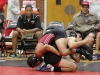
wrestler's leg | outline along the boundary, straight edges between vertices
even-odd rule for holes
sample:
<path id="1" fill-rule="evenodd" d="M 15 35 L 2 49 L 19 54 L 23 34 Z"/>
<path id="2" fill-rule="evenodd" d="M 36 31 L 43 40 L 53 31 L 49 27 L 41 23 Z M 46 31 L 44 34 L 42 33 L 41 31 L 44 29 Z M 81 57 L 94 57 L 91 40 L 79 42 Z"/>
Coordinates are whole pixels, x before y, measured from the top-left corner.
<path id="1" fill-rule="evenodd" d="M 71 54 L 70 57 L 76 62 L 80 62 L 81 56 L 81 54 L 77 53 L 73 54 Z"/>
<path id="2" fill-rule="evenodd" d="M 58 66 L 59 67 L 61 67 L 61 71 L 70 72 L 75 72 L 77 69 L 77 65 L 74 63 L 68 60 L 62 58 Z"/>
<path id="3" fill-rule="evenodd" d="M 54 66 L 53 66 L 49 64 L 45 67 L 43 67 L 42 66 L 41 71 L 48 71 L 61 72 L 75 72 L 77 69 L 77 65 L 74 63 L 70 61 L 63 58 Z"/>

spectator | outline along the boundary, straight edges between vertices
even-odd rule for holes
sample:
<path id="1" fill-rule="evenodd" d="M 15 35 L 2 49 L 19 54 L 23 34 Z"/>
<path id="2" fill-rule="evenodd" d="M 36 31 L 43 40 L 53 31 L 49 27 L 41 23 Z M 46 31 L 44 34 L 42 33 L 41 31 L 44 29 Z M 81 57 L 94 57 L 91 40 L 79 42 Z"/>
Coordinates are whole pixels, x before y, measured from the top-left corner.
<path id="1" fill-rule="evenodd" d="M 12 39 L 13 47 L 13 52 L 9 55 L 12 56 L 17 56 L 16 53 L 17 41 L 18 39 L 16 38 L 21 37 L 21 39 L 23 39 L 28 36 L 32 36 L 32 38 L 34 34 L 34 37 L 38 39 L 38 41 L 41 37 L 43 33 L 43 30 L 41 26 L 41 23 L 39 15 L 33 14 L 33 9 L 31 5 L 27 5 L 25 8 L 25 14 L 21 15 L 18 20 L 17 24 L 17 28 L 15 29 L 18 31 L 14 31 Z"/>
<path id="2" fill-rule="evenodd" d="M 97 33 L 96 40 L 96 48 L 95 53 L 93 59 L 94 60 L 99 60 L 99 56 L 100 44 L 100 26 L 99 28 L 99 32 Z"/>
<path id="3" fill-rule="evenodd" d="M 95 38 L 95 32 L 94 34 L 95 28 L 94 27 L 98 25 L 96 24 L 98 19 L 98 16 L 96 14 L 89 11 L 89 2 L 87 1 L 83 1 L 81 5 L 81 11 L 75 15 L 73 19 L 75 20 L 73 20 L 74 30 L 78 33 L 76 34 L 80 34 L 82 37 L 83 40 L 85 37 L 90 37 Z M 86 44 L 90 46 L 94 45 L 93 44 L 93 41 L 95 40 L 93 40 L 87 43 Z"/>
<path id="4" fill-rule="evenodd" d="M 9 20 L 14 21 L 12 20 L 17 21 L 18 18 L 20 13 L 20 7 L 19 0 L 9 0 L 8 3 L 7 18 L 7 20 Z"/>
<path id="5" fill-rule="evenodd" d="M 4 15 L 2 11 L 0 11 L 0 41 L 2 36 L 1 35 L 3 27 L 4 19 Z"/>
<path id="6" fill-rule="evenodd" d="M 4 20 L 4 12 L 3 14 L 4 10 L 4 7 L 7 2 L 7 0 L 0 0 L 0 41 L 2 37 L 1 32 L 2 34 L 2 32 Z"/>
<path id="7" fill-rule="evenodd" d="M 4 20 L 4 15 L 2 11 L 0 11 L 0 42 L 2 37 L 2 32 Z M 2 56 L 2 52 L 4 52 L 0 49 L 0 56 Z M 2 47 L 1 42 L 0 44 L 0 48 L 3 48 Z"/>

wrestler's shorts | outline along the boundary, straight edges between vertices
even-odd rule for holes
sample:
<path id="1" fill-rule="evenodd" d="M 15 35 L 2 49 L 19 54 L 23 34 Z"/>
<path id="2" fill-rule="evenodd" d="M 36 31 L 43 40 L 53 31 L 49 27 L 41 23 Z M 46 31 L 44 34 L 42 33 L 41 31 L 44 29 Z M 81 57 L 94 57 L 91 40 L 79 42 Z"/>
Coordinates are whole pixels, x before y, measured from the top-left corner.
<path id="1" fill-rule="evenodd" d="M 58 66 L 60 62 L 62 57 L 50 52 L 46 52 L 44 55 L 44 60 L 46 64 L 50 64 L 54 66 Z"/>
<path id="2" fill-rule="evenodd" d="M 47 33 L 49 34 L 46 34 L 43 36 L 42 37 L 39 41 L 39 43 L 48 44 L 50 44 L 52 40 L 56 39 L 55 38 L 55 35 L 51 33 Z"/>
<path id="3" fill-rule="evenodd" d="M 65 29 L 59 28 L 55 28 L 51 30 L 50 30 L 43 35 L 39 42 L 46 44 L 50 44 L 50 43 L 53 39 L 55 41 L 61 38 L 66 38 L 67 36 L 65 31 L 63 30 Z"/>

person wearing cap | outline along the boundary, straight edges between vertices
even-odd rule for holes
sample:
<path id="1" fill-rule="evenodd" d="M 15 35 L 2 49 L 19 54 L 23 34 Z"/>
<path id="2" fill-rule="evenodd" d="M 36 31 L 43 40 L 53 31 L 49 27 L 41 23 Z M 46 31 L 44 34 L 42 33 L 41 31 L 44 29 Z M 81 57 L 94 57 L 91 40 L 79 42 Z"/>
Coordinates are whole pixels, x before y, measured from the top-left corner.
<path id="1" fill-rule="evenodd" d="M 95 51 L 95 53 L 93 59 L 94 60 L 99 60 L 99 56 L 100 46 L 100 31 L 99 31 L 96 36 L 96 43 L 95 48 L 96 46 Z"/>
<path id="2" fill-rule="evenodd" d="M 98 26 L 98 22 L 97 24 L 98 17 L 97 14 L 94 13 L 89 11 L 89 2 L 87 1 L 83 1 L 81 4 L 81 11 L 74 16 L 73 19 L 73 24 L 74 28 L 73 26 L 74 29 L 77 33 L 78 34 L 81 35 L 82 40 L 83 39 L 86 37 L 90 37 L 95 38 L 95 28 L 99 27 Z M 92 47 L 94 41 L 89 41 L 91 42 L 85 43 L 88 45 Z M 78 36 L 79 35 L 77 35 L 77 36 Z"/>
<path id="3" fill-rule="evenodd" d="M 93 12 L 97 13 L 98 17 L 98 20 L 100 20 L 100 9 L 99 11 L 100 5 L 100 1 L 98 0 L 88 0 L 90 4 L 90 6 L 89 10 Z M 94 53 L 93 60 L 99 60 L 100 53 L 99 55 L 100 50 L 100 24 L 98 28 L 99 28 L 99 31 L 98 29 L 99 33 L 98 31 L 97 33 L 96 36 L 96 40 L 95 51 L 94 49 L 95 52 Z"/>

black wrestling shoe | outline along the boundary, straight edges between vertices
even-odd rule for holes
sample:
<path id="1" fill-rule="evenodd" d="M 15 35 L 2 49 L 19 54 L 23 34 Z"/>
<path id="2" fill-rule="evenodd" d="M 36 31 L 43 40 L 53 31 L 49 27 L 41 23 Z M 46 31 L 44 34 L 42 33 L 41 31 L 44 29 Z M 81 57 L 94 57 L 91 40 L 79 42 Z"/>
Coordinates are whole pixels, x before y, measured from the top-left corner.
<path id="1" fill-rule="evenodd" d="M 93 59 L 91 54 L 86 50 L 82 49 L 76 49 L 76 53 L 81 53 L 79 54 L 83 55 L 90 61 Z"/>
<path id="2" fill-rule="evenodd" d="M 89 46 L 85 44 L 81 46 L 78 48 L 86 50 L 92 55 L 93 55 L 93 49 Z"/>

